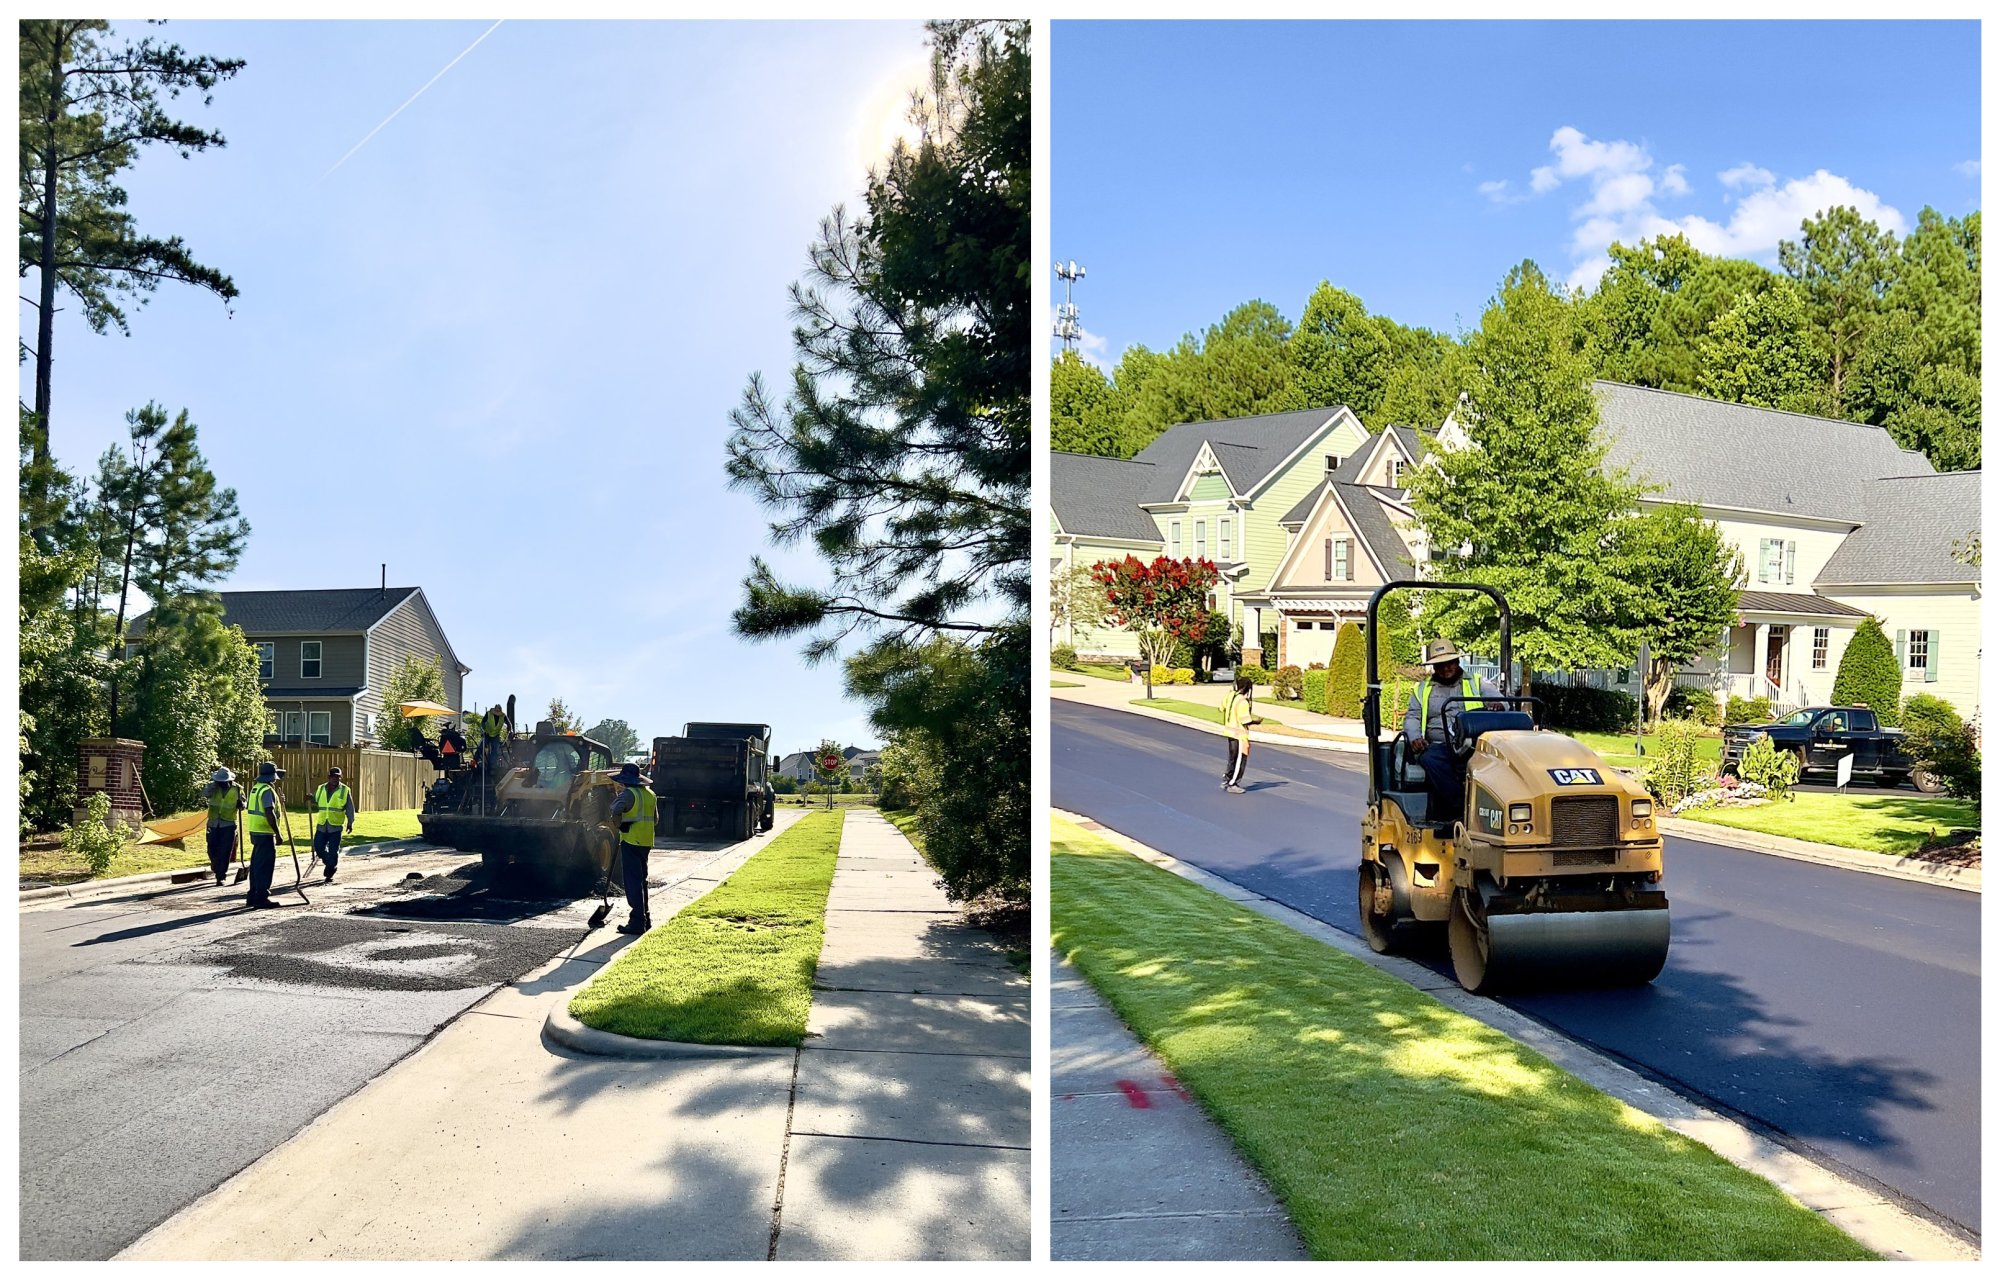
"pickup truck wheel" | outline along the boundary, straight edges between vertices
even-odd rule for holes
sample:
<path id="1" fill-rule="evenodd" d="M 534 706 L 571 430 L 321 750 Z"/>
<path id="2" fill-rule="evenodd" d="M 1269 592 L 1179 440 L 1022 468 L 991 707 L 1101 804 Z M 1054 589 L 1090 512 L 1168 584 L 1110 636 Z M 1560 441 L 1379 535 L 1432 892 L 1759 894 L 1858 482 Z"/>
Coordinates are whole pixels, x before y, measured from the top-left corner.
<path id="1" fill-rule="evenodd" d="M 1929 768 L 1920 766 L 1911 772 L 1910 779 L 1918 791 L 1928 794 L 1935 794 L 1944 791 L 1944 781 Z"/>

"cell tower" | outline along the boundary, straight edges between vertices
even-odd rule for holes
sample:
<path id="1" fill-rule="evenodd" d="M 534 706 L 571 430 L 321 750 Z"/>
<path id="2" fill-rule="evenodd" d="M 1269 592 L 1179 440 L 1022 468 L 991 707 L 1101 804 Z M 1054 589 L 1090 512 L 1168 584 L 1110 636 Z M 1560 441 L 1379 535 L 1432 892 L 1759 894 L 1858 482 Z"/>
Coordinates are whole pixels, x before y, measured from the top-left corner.
<path id="1" fill-rule="evenodd" d="M 1078 310 L 1072 299 L 1073 284 L 1086 276 L 1086 269 L 1071 259 L 1068 263 L 1058 262 L 1055 266 L 1056 275 L 1065 281 L 1065 299 L 1059 306 L 1054 326 L 1054 332 L 1066 350 L 1072 350 L 1080 340 L 1083 332 L 1078 317 Z"/>

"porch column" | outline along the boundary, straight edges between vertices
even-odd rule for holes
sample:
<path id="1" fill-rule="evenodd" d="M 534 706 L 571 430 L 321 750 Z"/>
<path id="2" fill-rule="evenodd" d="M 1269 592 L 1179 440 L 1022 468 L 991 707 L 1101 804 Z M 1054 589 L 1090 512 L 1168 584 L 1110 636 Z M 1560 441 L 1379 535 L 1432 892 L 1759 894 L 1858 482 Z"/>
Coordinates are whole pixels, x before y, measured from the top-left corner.
<path id="1" fill-rule="evenodd" d="M 1751 683 L 1752 697 L 1759 696 L 1763 693 L 1767 670 L 1770 623 L 1760 623 L 1755 626 L 1753 643 L 1752 662 L 1753 679 Z"/>
<path id="2" fill-rule="evenodd" d="M 1243 663 L 1247 665 L 1262 665 L 1263 659 L 1261 644 L 1260 616 L 1261 612 L 1259 607 L 1240 605 L 1242 626 L 1244 630 L 1243 651 Z"/>

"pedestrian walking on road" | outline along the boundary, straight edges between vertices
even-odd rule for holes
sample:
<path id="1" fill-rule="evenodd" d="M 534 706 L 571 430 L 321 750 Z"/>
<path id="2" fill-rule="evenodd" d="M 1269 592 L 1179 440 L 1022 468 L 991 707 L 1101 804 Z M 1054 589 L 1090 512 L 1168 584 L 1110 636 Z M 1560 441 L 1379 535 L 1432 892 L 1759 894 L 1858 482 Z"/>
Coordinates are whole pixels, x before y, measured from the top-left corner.
<path id="1" fill-rule="evenodd" d="M 237 851 L 239 817 L 246 808 L 243 790 L 236 782 L 233 772 L 226 767 L 218 767 L 203 793 L 208 812 L 206 828 L 207 853 L 217 886 L 223 885 L 230 864 Z"/>
<path id="2" fill-rule="evenodd" d="M 642 934 L 651 928 L 647 880 L 657 817 L 657 798 L 651 790 L 650 782 L 635 763 L 626 762 L 612 780 L 621 786 L 621 794 L 612 802 L 611 813 L 619 826 L 623 882 L 630 913 L 618 932 L 627 934 Z"/>
<path id="3" fill-rule="evenodd" d="M 341 843 L 343 819 L 346 833 L 351 834 L 356 812 L 351 790 L 342 783 L 342 770 L 337 766 L 328 770 L 327 781 L 315 790 L 314 802 L 316 825 L 312 841 L 313 852 L 320 860 L 324 869 L 323 884 L 334 879 Z"/>
<path id="4" fill-rule="evenodd" d="M 1450 640 L 1439 638 L 1426 644 L 1423 662 L 1432 669 L 1429 677 L 1412 693 L 1404 719 L 1405 752 L 1419 752 L 1433 804 L 1428 808 L 1434 822 L 1448 822 L 1464 817 L 1465 761 L 1452 750 L 1447 729 L 1447 714 L 1454 724 L 1462 711 L 1481 709 L 1481 695 L 1490 693 L 1481 677 L 1464 673 L 1458 652 Z M 1447 710 L 1446 703 L 1454 695 L 1465 701 Z"/>
<path id="5" fill-rule="evenodd" d="M 282 803 L 274 786 L 284 775 L 273 763 L 266 761 L 259 766 L 258 779 L 250 790 L 248 801 L 247 829 L 251 840 L 250 881 L 246 904 L 253 909 L 280 906 L 269 896 L 276 865 L 275 841 L 282 815 Z"/>
<path id="6" fill-rule="evenodd" d="M 1222 785 L 1224 790 L 1239 794 L 1244 792 L 1241 783 L 1250 750 L 1249 728 L 1261 722 L 1254 715 L 1251 694 L 1253 683 L 1250 677 L 1242 676 L 1235 679 L 1234 688 L 1225 705 L 1223 723 L 1228 732 L 1226 764 Z"/>

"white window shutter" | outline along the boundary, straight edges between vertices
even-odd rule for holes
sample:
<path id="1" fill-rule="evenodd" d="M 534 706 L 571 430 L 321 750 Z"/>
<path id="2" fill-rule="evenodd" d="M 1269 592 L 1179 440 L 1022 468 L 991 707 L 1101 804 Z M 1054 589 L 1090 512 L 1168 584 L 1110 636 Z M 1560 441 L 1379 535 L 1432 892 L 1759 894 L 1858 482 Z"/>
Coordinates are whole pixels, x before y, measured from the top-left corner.
<path id="1" fill-rule="evenodd" d="M 1787 540 L 1784 545 L 1784 582 L 1788 585 L 1794 583 L 1795 541 Z"/>
<path id="2" fill-rule="evenodd" d="M 1771 539 L 1760 539 L 1757 559 L 1758 569 L 1758 582 L 1769 582 L 1770 565 L 1769 552 Z"/>

